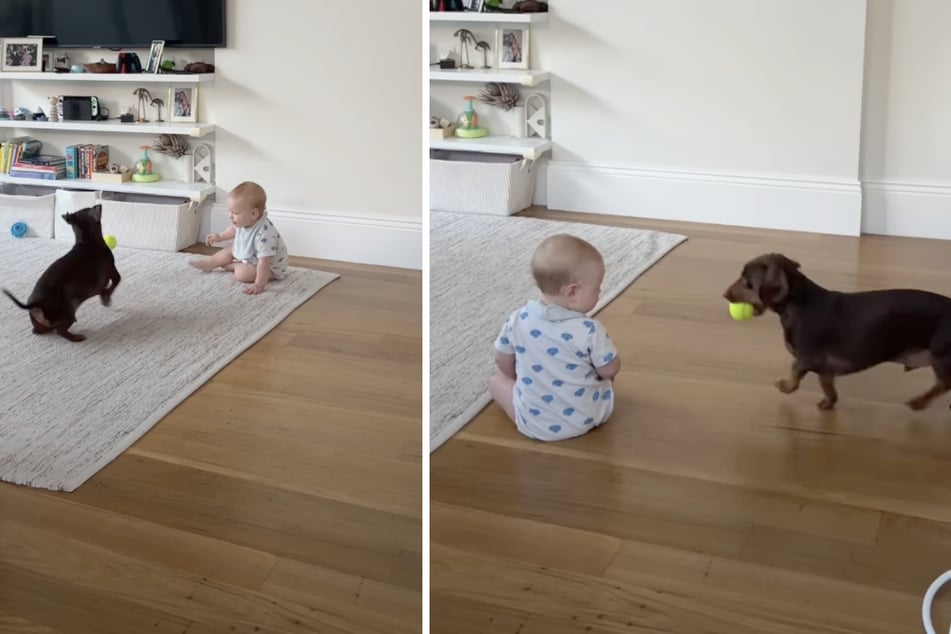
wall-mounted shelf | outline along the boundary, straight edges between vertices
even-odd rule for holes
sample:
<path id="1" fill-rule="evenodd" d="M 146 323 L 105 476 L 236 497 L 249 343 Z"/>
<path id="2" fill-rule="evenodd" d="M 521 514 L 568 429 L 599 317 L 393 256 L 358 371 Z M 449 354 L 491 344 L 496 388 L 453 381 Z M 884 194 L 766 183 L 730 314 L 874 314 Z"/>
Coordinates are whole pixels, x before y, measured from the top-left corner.
<path id="1" fill-rule="evenodd" d="M 49 180 L 30 178 L 14 177 L 6 175 L 0 175 L 0 183 L 12 183 L 37 186 L 58 188 L 145 194 L 163 196 L 184 197 L 196 202 L 201 202 L 215 193 L 215 185 L 206 183 L 188 183 L 180 181 L 162 180 L 152 183 L 138 183 L 129 181 L 124 183 L 106 183 L 83 179 L 67 179 Z"/>
<path id="2" fill-rule="evenodd" d="M 550 79 L 549 71 L 535 70 L 503 69 L 490 68 L 486 69 L 430 69 L 430 80 L 468 82 L 478 82 L 485 83 L 490 82 L 520 84 L 526 86 L 534 86 Z"/>
<path id="3" fill-rule="evenodd" d="M 137 73 L 131 74 L 109 73 L 66 73 L 44 72 L 21 72 L 8 71 L 0 73 L 0 79 L 19 80 L 110 82 L 144 83 L 185 84 L 205 83 L 214 82 L 215 73 Z"/>
<path id="4" fill-rule="evenodd" d="M 79 131 L 101 133 L 106 132 L 136 134 L 176 134 L 194 137 L 201 137 L 215 131 L 215 125 L 208 123 L 176 123 L 164 122 L 121 123 L 116 120 L 98 121 L 34 121 L 0 120 L 0 128 L 13 128 L 39 130 L 70 131 Z"/>
<path id="5" fill-rule="evenodd" d="M 536 137 L 528 138 L 518 138 L 510 136 L 488 136 L 476 139 L 464 139 L 456 137 L 452 137 L 430 141 L 430 148 L 435 149 L 518 155 L 528 159 L 536 160 L 543 154 L 551 149 L 552 144 L 550 140 Z"/>
<path id="6" fill-rule="evenodd" d="M 479 12 L 431 12 L 429 14 L 431 22 L 455 22 L 460 23 L 464 22 L 501 23 L 529 23 L 534 24 L 546 22 L 548 18 L 548 12 L 532 13 Z"/>

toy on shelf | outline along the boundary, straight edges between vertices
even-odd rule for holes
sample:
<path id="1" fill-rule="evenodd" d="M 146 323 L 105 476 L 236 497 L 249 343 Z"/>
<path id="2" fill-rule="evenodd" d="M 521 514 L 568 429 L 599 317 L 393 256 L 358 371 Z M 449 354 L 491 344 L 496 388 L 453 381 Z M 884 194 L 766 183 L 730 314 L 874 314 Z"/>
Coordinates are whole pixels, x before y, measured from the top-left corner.
<path id="1" fill-rule="evenodd" d="M 16 222 L 11 225 L 10 231 L 12 236 L 16 238 L 20 238 L 26 236 L 28 232 L 28 227 L 26 223 L 22 222 Z"/>
<path id="2" fill-rule="evenodd" d="M 458 137 L 463 138 L 478 138 L 486 136 L 489 132 L 484 128 L 480 128 L 478 124 L 478 115 L 474 109 L 473 102 L 477 97 L 471 96 L 466 96 L 465 99 L 467 103 L 465 109 L 459 117 L 459 124 L 454 134 Z"/>
<path id="3" fill-rule="evenodd" d="M 152 162 L 149 156 L 150 145 L 144 145 L 139 148 L 143 150 L 143 156 L 136 163 L 135 172 L 132 176 L 132 180 L 138 182 L 155 182 L 160 180 L 160 175 L 152 173 Z"/>

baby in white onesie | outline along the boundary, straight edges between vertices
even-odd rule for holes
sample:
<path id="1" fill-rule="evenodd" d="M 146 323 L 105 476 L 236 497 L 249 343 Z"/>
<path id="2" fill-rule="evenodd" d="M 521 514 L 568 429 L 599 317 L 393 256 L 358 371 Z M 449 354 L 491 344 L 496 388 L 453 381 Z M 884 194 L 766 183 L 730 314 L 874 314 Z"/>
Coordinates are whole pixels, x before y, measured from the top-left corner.
<path id="1" fill-rule="evenodd" d="M 580 436 L 606 421 L 614 409 L 613 380 L 621 368 L 618 352 L 602 324 L 586 314 L 596 306 L 605 269 L 602 256 L 590 243 L 569 234 L 558 234 L 545 239 L 536 250 L 532 260 L 532 271 L 543 298 L 531 301 L 509 315 L 495 341 L 497 372 L 489 381 L 490 394 L 515 423 L 521 433 L 533 439 L 551 441 Z"/>
<path id="2" fill-rule="evenodd" d="M 281 235 L 266 214 L 266 194 L 259 184 L 248 181 L 238 185 L 229 193 L 228 204 L 231 226 L 225 231 L 208 235 L 205 242 L 209 247 L 214 243 L 234 238 L 234 244 L 224 247 L 209 259 L 189 262 L 193 267 L 209 272 L 219 267 L 234 273 L 234 278 L 249 285 L 243 289 L 246 294 L 261 293 L 270 279 L 281 279 L 286 276 L 289 262 L 287 249 Z"/>

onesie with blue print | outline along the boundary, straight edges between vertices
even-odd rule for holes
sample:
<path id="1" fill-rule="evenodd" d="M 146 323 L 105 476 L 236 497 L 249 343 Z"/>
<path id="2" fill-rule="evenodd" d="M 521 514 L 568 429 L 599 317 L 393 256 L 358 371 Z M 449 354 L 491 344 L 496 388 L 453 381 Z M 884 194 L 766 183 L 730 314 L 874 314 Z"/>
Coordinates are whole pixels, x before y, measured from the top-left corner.
<path id="1" fill-rule="evenodd" d="M 237 227 L 234 241 L 232 245 L 232 254 L 234 259 L 253 266 L 257 265 L 259 258 L 268 257 L 273 257 L 271 268 L 271 276 L 275 279 L 282 279 L 286 276 L 289 264 L 287 247 L 280 233 L 270 220 L 266 214 L 248 228 Z"/>
<path id="2" fill-rule="evenodd" d="M 617 350 L 603 325 L 597 320 L 583 313 L 534 300 L 510 314 L 494 344 L 499 352 L 515 355 L 517 379 L 512 393 L 518 431 L 529 437 L 544 441 L 558 440 L 579 436 L 606 421 L 614 409 L 613 381 L 599 377 L 595 369 L 609 364 L 617 355 Z"/>

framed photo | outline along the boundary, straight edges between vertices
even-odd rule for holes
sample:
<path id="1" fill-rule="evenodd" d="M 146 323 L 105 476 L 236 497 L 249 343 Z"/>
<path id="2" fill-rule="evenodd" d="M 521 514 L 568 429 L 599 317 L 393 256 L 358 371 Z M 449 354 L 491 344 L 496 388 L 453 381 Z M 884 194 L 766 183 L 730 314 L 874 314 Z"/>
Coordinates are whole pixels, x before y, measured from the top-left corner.
<path id="1" fill-rule="evenodd" d="M 501 69 L 505 68 L 514 69 L 529 69 L 530 27 L 512 25 L 499 28 L 496 32 L 496 49 L 498 57 L 497 67 Z"/>
<path id="2" fill-rule="evenodd" d="M 55 70 L 54 55 L 52 51 L 45 51 L 42 55 L 42 72 L 54 72 Z"/>
<path id="3" fill-rule="evenodd" d="M 484 7 L 485 0 L 463 0 L 464 7 L 464 11 L 475 12 L 482 12 Z"/>
<path id="4" fill-rule="evenodd" d="M 24 71 L 41 72 L 43 65 L 43 38 L 1 38 L 0 43 L 2 50 L 2 63 L 0 63 L 0 71 Z"/>
<path id="5" fill-rule="evenodd" d="M 198 85 L 189 85 L 185 86 L 172 86 L 169 90 L 169 122 L 197 122 L 198 89 Z"/>
<path id="6" fill-rule="evenodd" d="M 144 72 L 149 73 L 158 73 L 160 66 L 164 48 L 165 42 L 164 40 L 152 40 L 148 62 Z"/>

